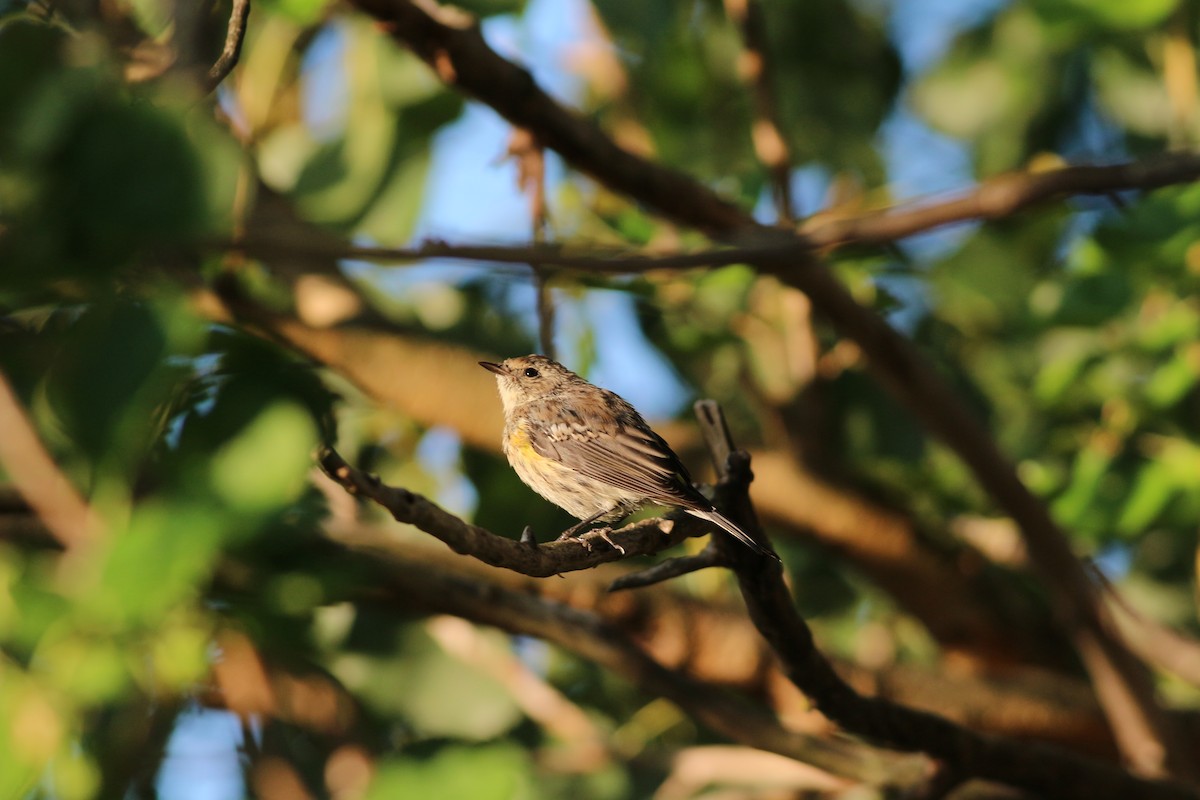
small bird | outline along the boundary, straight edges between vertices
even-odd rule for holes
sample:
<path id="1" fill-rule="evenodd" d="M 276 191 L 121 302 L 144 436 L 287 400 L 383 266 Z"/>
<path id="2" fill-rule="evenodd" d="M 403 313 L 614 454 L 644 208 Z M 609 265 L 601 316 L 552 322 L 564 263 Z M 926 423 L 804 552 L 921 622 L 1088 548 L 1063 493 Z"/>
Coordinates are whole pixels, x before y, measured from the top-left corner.
<path id="1" fill-rule="evenodd" d="M 478 363 L 496 375 L 505 417 L 503 452 L 522 481 L 543 497 L 582 521 L 559 538 L 574 536 L 592 523 L 617 521 L 646 504 L 674 506 L 716 525 L 759 553 L 778 558 L 723 515 L 695 488 L 681 460 L 630 404 L 611 391 L 593 385 L 550 358 L 540 355 L 527 355 L 495 363 L 483 361 Z"/>

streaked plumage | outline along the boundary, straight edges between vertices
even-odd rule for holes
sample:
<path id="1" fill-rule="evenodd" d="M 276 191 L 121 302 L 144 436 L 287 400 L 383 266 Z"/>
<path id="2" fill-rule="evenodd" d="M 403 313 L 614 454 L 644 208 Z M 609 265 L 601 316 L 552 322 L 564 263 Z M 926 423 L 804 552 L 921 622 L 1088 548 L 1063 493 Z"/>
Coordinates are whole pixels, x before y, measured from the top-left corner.
<path id="1" fill-rule="evenodd" d="M 648 504 L 680 507 L 697 517 L 708 520 L 757 551 L 774 556 L 724 516 L 695 488 L 685 467 L 663 439 L 654 432 L 631 405 L 611 391 L 593 385 L 546 356 L 532 355 L 507 360 L 499 364 L 479 362 L 496 375 L 506 420 L 502 449 L 520 478 L 543 497 L 582 520 L 613 522 Z"/>

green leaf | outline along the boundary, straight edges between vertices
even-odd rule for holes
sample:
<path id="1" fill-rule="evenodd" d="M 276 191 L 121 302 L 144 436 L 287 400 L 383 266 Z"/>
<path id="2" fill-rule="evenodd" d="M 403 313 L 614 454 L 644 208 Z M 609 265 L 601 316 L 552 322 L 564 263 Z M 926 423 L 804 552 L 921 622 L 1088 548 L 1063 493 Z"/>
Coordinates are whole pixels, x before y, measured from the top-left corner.
<path id="1" fill-rule="evenodd" d="M 402 631 L 392 657 L 373 659 L 353 657 L 335 665 L 335 670 L 374 710 L 402 715 L 422 737 L 447 737 L 483 741 L 502 735 L 520 721 L 521 713 L 507 690 L 494 679 L 460 659 L 447 653 L 418 626 L 406 626 Z M 498 633 L 476 632 L 488 638 L 491 645 L 507 646 L 507 639 Z M 397 693 L 396 686 L 408 687 Z"/>
<path id="2" fill-rule="evenodd" d="M 1179 0 L 1032 0 L 1031 5 L 1047 18 L 1060 22 L 1073 18 L 1091 27 L 1121 31 L 1143 30 L 1162 24 L 1179 5 Z"/>
<path id="3" fill-rule="evenodd" d="M 1196 384 L 1199 377 L 1196 358 L 1189 357 L 1187 349 L 1183 350 L 1153 372 L 1146 383 L 1144 390 L 1145 396 L 1155 407 L 1164 408 L 1172 406 L 1181 401 Z"/>
<path id="4" fill-rule="evenodd" d="M 155 369 L 161 364 L 166 352 L 166 335 L 154 310 L 143 304 L 116 302 L 93 304 L 71 329 L 50 370 L 47 394 L 55 413 L 75 442 L 94 459 L 121 453 L 128 455 L 139 453 L 147 438 L 145 434 L 131 441 L 120 435 L 123 425 L 134 413 L 139 416 L 138 424 L 144 428 L 148 406 L 138 403 L 139 398 L 152 404 L 157 398 L 140 396 Z"/>
<path id="5" fill-rule="evenodd" d="M 306 476 L 312 467 L 311 456 L 316 443 L 316 429 L 310 416 L 305 409 L 292 402 L 280 402 L 267 409 L 234 439 L 224 445 L 212 456 L 211 479 L 218 496 L 239 512 L 260 513 L 280 507 L 296 499 L 306 484 Z"/>
<path id="6" fill-rule="evenodd" d="M 1076 526 L 1089 510 L 1098 493 L 1101 481 L 1108 472 L 1114 456 L 1105 446 L 1090 445 L 1079 451 L 1072 468 L 1070 482 L 1064 492 L 1054 501 L 1052 508 L 1055 516 L 1069 526 Z"/>
<path id="7" fill-rule="evenodd" d="M 531 800 L 539 796 L 535 789 L 528 754 L 513 744 L 496 744 L 472 748 L 462 747 L 445 747 L 428 759 L 420 760 L 415 757 L 390 759 L 382 765 L 367 795 L 368 800 L 387 800 L 404 797 L 421 798 L 425 800 L 458 800 L 465 797 L 474 800 Z"/>
<path id="8" fill-rule="evenodd" d="M 1151 462 L 1140 469 L 1131 491 L 1124 504 L 1116 523 L 1117 531 L 1127 536 L 1142 533 L 1163 511 L 1176 492 L 1177 488 L 1168 467 L 1158 462 Z"/>
<path id="9" fill-rule="evenodd" d="M 262 9 L 271 13 L 278 14 L 301 26 L 309 26 L 314 24 L 326 13 L 326 9 L 330 4 L 330 0 L 259 0 Z"/>
<path id="10" fill-rule="evenodd" d="M 159 500 L 145 500 L 137 506 L 126 528 L 115 535 L 109 552 L 102 566 L 100 584 L 82 596 L 81 613 L 97 625 L 150 626 L 160 620 L 177 606 L 191 599 L 208 576 L 224 540 L 244 531 L 244 521 L 240 527 L 233 516 L 224 517 L 209 506 Z"/>

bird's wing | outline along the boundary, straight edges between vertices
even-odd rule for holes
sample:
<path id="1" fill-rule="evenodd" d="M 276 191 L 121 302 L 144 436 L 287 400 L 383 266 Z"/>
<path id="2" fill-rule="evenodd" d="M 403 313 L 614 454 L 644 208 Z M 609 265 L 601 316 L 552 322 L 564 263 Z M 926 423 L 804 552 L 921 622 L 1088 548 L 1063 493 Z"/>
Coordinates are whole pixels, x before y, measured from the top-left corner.
<path id="1" fill-rule="evenodd" d="M 699 510 L 709 510 L 713 507 L 692 485 L 687 470 L 663 439 L 651 430 L 630 406 L 621 401 L 623 406 L 608 424 L 602 425 L 593 420 L 560 417 L 530 431 L 530 441 L 536 452 L 593 479 L 630 492 L 653 502 Z"/>

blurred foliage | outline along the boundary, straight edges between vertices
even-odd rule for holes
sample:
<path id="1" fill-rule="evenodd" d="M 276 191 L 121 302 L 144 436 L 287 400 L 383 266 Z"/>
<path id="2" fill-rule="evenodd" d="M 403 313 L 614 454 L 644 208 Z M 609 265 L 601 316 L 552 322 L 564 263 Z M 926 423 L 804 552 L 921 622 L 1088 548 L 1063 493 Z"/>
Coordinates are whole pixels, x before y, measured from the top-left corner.
<path id="1" fill-rule="evenodd" d="M 376 574 L 341 557 L 320 537 L 329 502 L 310 480 L 312 449 L 334 437 L 375 471 L 499 531 L 562 529 L 567 515 L 535 499 L 496 455 L 461 448 L 456 437 L 378 407 L 344 379 L 243 330 L 212 322 L 196 309 L 197 291 L 230 281 L 279 310 L 292 307 L 297 273 L 320 267 L 197 257 L 195 242 L 254 232 L 304 244 L 330 236 L 383 245 L 410 242 L 458 161 L 464 100 L 367 20 L 328 0 L 256 1 L 240 66 L 212 100 L 201 97 L 194 78 L 220 50 L 229 3 L 208 4 L 189 22 L 164 0 L 126 3 L 0 2 L 0 363 L 56 462 L 104 521 L 100 540 L 78 559 L 6 534 L 0 537 L 0 798 L 148 797 L 180 780 L 169 742 L 214 700 L 213 674 L 230 631 L 249 637 L 267 665 L 332 681 L 359 712 L 351 738 L 378 757 L 363 797 L 646 797 L 663 784 L 678 749 L 709 740 L 687 718 L 599 668 L 554 649 L 518 641 L 520 658 L 616 745 L 590 769 L 548 768 L 562 742 L 527 712 L 495 674 L 447 649 L 419 617 L 353 599 Z M 855 294 L 912 338 L 992 430 L 1081 551 L 1117 557 L 1115 575 L 1156 599 L 1156 614 L 1196 632 L 1192 586 L 1200 489 L 1200 188 L 1188 186 L 1120 198 L 1070 201 L 883 252 L 836 252 L 834 268 Z M 899 108 L 968 156 L 958 184 L 1063 157 L 1113 160 L 1195 143 L 1200 135 L 1195 69 L 1198 11 L 1180 0 L 1028 0 L 994 4 L 918 70 L 897 22 L 920 4 L 792 0 L 765 4 L 780 116 L 797 164 L 797 186 L 842 212 L 889 199 L 894 176 L 942 188 L 946 165 L 888 132 Z M 997 513 L 959 464 L 925 437 L 798 294 L 739 267 L 635 279 L 556 275 L 561 347 L 579 370 L 614 373 L 680 409 L 688 392 L 719 398 L 744 442 L 780 448 L 869 497 L 914 514 L 921 528 L 946 541 L 951 520 Z M 716 0 L 646 3 L 599 0 L 576 10 L 593 42 L 556 62 L 573 70 L 575 101 L 614 134 L 762 212 L 771 193 L 752 146 L 750 98 L 739 74 L 740 37 Z M 527 278 L 514 270 L 347 268 L 336 276 L 359 291 L 365 317 L 408 336 L 502 356 L 535 349 L 536 324 Z M 832 554 L 780 537 L 801 606 L 833 649 L 853 655 L 867 627 L 907 659 L 935 659 L 927 634 Z M 631 247 L 700 241 L 550 163 L 553 229 L 581 241 Z M 259 716 L 228 755 L 281 759 L 321 798 L 339 739 L 299 722 Z M 480 0 L 456 4 L 488 19 L 484 31 L 504 53 L 542 42 L 510 35 L 544 4 Z M 455 197 L 464 236 L 487 209 L 470 186 Z M 621 317 L 589 307 L 594 288 L 621 291 Z M 729 584 L 696 576 L 687 591 L 723 600 Z M 673 366 L 683 392 L 649 375 Z M 479 633 L 498 652 L 515 647 L 509 637 Z M 429 375 L 429 393 L 458 391 Z"/>

